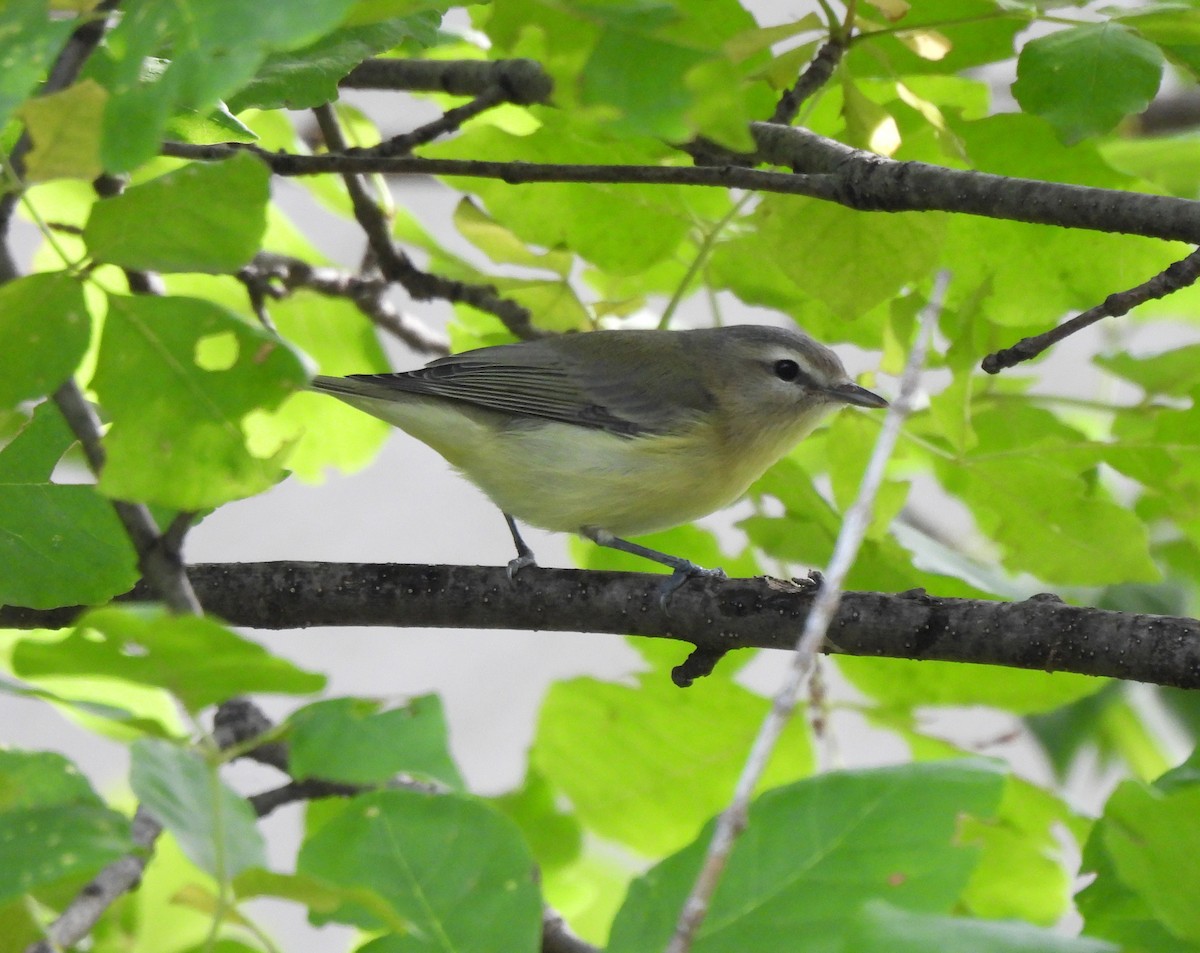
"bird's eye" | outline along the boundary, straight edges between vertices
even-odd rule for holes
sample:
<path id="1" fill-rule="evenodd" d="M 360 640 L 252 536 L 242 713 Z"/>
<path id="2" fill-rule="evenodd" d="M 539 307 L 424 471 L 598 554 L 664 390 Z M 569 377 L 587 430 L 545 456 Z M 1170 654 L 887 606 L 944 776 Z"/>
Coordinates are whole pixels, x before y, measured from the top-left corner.
<path id="1" fill-rule="evenodd" d="M 796 361 L 788 359 L 782 359 L 775 362 L 774 367 L 774 372 L 778 378 L 786 382 L 790 382 L 796 380 L 800 375 L 800 367 Z"/>

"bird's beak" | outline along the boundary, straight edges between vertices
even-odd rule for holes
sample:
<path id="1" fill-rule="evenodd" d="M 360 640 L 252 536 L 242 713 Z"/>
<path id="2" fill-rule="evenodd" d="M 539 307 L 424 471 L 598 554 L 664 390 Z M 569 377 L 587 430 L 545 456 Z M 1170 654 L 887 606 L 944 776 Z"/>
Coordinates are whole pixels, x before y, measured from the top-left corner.
<path id="1" fill-rule="evenodd" d="M 831 386 L 828 391 L 829 395 L 836 399 L 845 403 L 867 408 L 887 408 L 889 404 L 887 400 L 872 392 L 852 382 L 847 382 Z"/>

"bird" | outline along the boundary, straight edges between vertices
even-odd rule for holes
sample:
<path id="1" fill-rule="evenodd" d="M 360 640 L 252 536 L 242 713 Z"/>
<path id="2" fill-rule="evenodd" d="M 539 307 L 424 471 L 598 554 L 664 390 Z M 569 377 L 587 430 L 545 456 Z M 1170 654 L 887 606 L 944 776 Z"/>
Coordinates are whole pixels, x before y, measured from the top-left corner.
<path id="1" fill-rule="evenodd" d="M 663 602 L 691 577 L 725 575 L 624 538 L 687 523 L 728 506 L 833 411 L 841 407 L 886 408 L 888 401 L 851 380 L 836 353 L 793 326 L 736 325 L 684 330 L 615 329 L 566 334 L 464 351 L 407 372 L 316 377 L 309 386 L 394 425 L 433 448 L 498 506 L 506 520 L 518 554 L 508 565 L 509 577 L 537 562 L 515 521 L 552 531 L 577 533 L 599 545 L 631 553 L 668 566 L 674 571 L 663 587 Z"/>

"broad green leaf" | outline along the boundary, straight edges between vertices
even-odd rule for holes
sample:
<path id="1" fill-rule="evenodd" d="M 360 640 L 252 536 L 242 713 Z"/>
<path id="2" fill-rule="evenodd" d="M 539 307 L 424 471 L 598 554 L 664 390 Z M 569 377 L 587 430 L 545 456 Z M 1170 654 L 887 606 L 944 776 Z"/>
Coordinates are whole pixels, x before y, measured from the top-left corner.
<path id="1" fill-rule="evenodd" d="M 1200 879 L 1200 784 L 1183 785 L 1165 793 L 1130 780 L 1120 785 L 1109 800 L 1097 829 L 1117 875 L 1123 883 L 1140 896 L 1157 918 L 1175 935 L 1194 943 L 1200 940 L 1200 911 L 1197 907 L 1193 887 Z"/>
<path id="2" fill-rule="evenodd" d="M 542 707 L 531 757 L 536 769 L 567 795 L 586 828 L 651 856 L 677 849 L 694 838 L 701 825 L 728 802 L 742 763 L 770 702 L 724 679 L 702 680 L 683 692 L 658 673 L 650 673 L 632 687 L 585 678 L 553 684 Z M 797 719 L 788 726 L 762 783 L 764 787 L 800 778 L 811 769 L 812 756 L 807 726 Z"/>
<path id="3" fill-rule="evenodd" d="M 1165 3 L 1155 3 L 1135 6 L 1127 10 L 1113 11 L 1114 18 L 1120 20 L 1122 24 L 1133 27 L 1140 36 L 1158 45 L 1169 61 L 1189 72 L 1194 80 L 1200 76 L 1200 21 L 1197 17 L 1193 6 L 1187 4 Z"/>
<path id="4" fill-rule="evenodd" d="M 868 215 L 830 203 L 790 196 L 766 196 L 753 215 L 755 230 L 739 240 L 748 242 L 810 296 L 824 303 L 838 318 L 848 321 L 858 317 L 932 271 L 943 241 L 945 219 L 935 213 Z"/>
<path id="5" fill-rule="evenodd" d="M 300 670 L 291 663 L 268 653 L 262 646 L 243 639 L 219 623 L 206 618 L 175 615 L 156 605 L 99 608 L 85 615 L 74 630 L 58 643 L 24 640 L 14 648 L 13 669 L 21 676 L 101 675 L 161 687 L 173 692 L 191 713 L 250 691 L 303 694 L 319 691 L 325 677 Z"/>
<path id="6" fill-rule="evenodd" d="M 258 249 L 266 224 L 265 210 L 269 197 L 269 171 L 263 162 L 245 152 L 223 162 L 190 164 L 144 183 L 133 186 L 118 196 L 96 203 L 84 229 L 84 239 L 94 258 L 129 268 L 168 271 L 232 272 L 248 263 Z"/>
<path id="7" fill-rule="evenodd" d="M 1148 395 L 1165 394 L 1177 397 L 1189 396 L 1200 387 L 1200 344 L 1173 348 L 1154 355 L 1136 356 L 1126 353 L 1095 356 L 1094 363 L 1116 375 L 1140 386 Z M 1197 444 L 1200 444 L 1200 432 L 1197 432 Z"/>
<path id="8" fill-rule="evenodd" d="M 455 208 L 454 223 L 459 232 L 488 256 L 491 261 L 500 264 L 511 264 L 533 268 L 550 270 L 564 279 L 569 276 L 573 262 L 572 257 L 568 252 L 558 249 L 540 253 L 532 250 L 509 230 L 492 219 L 475 203 L 464 197 Z"/>
<path id="9" fill-rule="evenodd" d="M 1071 909 L 1076 845 L 1064 847 L 1063 839 L 1070 833 L 1082 844 L 1087 835 L 1087 823 L 1072 812 L 1060 797 L 1013 775 L 1008 778 L 996 816 L 984 819 L 971 818 L 961 828 L 962 842 L 981 846 L 981 858 L 963 894 L 963 904 L 972 914 L 991 919 L 1010 918 L 1048 927 L 1058 923 Z"/>
<path id="10" fill-rule="evenodd" d="M 1101 153 L 1109 163 L 1126 174 L 1133 175 L 1154 183 L 1170 194 L 1193 199 L 1200 195 L 1200 139 L 1190 134 L 1181 135 L 1127 138 L 1106 142 L 1101 145 Z"/>
<path id="11" fill-rule="evenodd" d="M 100 482 L 101 491 L 114 497 L 139 500 L 182 509 L 202 509 L 265 490 L 282 476 L 282 460 L 287 447 L 249 445 L 245 418 L 250 412 L 272 410 L 308 378 L 299 356 L 280 339 L 207 301 L 183 297 L 110 297 L 94 385 L 113 423 L 106 437 L 108 461 Z"/>
<path id="12" fill-rule="evenodd" d="M 491 803 L 520 827 L 543 874 L 550 869 L 563 867 L 579 859 L 583 846 L 583 829 L 577 818 L 558 802 L 558 794 L 543 775 L 531 766 L 520 789 L 492 799 Z"/>
<path id="13" fill-rule="evenodd" d="M 47 608 L 100 603 L 132 587 L 139 577 L 136 554 L 110 503 L 92 485 L 52 483 L 50 474 L 74 439 L 54 404 L 47 402 L 38 407 L 30 421 L 0 453 L 0 564 L 6 568 L 0 575 L 0 604 Z"/>
<path id="14" fill-rule="evenodd" d="M 184 852 L 193 863 L 219 880 L 226 881 L 245 869 L 266 865 L 265 845 L 257 828 L 255 814 L 249 803 L 224 784 L 217 774 L 217 767 L 186 748 L 156 739 L 141 739 L 132 746 L 130 784 L 140 803 L 175 836 Z"/>
<path id="15" fill-rule="evenodd" d="M 288 900 L 301 904 L 316 913 L 331 914 L 348 902 L 367 908 L 391 929 L 400 932 L 407 928 L 407 922 L 395 912 L 384 898 L 368 888 L 336 886 L 317 878 L 300 874 L 284 874 L 257 868 L 242 871 L 234 880 L 233 887 L 239 899 L 244 900 L 261 897 L 270 897 Z"/>
<path id="16" fill-rule="evenodd" d="M 3 8 L 3 22 L 0 26 L 0 63 L 4 64 L 0 72 L 0 130 L 4 127 L 18 106 L 24 102 L 46 75 L 63 42 L 76 24 L 69 19 L 59 19 L 50 16 L 50 6 L 47 0 L 9 0 Z"/>
<path id="17" fill-rule="evenodd" d="M 280 432 L 297 434 L 285 461 L 291 473 L 310 483 L 323 481 L 330 466 L 349 474 L 372 462 L 392 430 L 388 424 L 322 394 L 305 392 L 293 396 L 272 418 Z M 284 301 L 271 303 L 271 315 L 282 337 L 317 362 L 322 373 L 337 375 L 378 372 L 389 369 L 375 330 L 349 301 L 325 298 L 310 292 L 299 291 Z"/>
<path id="18" fill-rule="evenodd" d="M 532 953 L 539 948 L 541 929 L 541 902 L 532 858 L 514 823 L 480 800 L 456 795 L 427 795 L 405 790 L 390 790 L 359 796 L 309 838 L 299 853 L 297 872 L 341 886 L 369 888 L 384 898 L 397 914 L 412 925 L 408 935 L 387 934 L 366 947 L 377 953 L 385 951 L 470 950 L 479 953 Z M 379 916 L 359 903 L 346 903 L 334 913 L 313 914 L 319 924 L 332 919 L 376 930 L 386 926 Z"/>
<path id="19" fill-rule="evenodd" d="M 0 749 L 0 904 L 66 879 L 83 878 L 134 849 L 127 818 L 106 807 L 72 763 L 58 754 Z"/>
<path id="20" fill-rule="evenodd" d="M 384 711 L 379 702 L 365 699 L 344 698 L 319 701 L 292 714 L 288 721 L 289 765 L 292 775 L 298 779 L 312 778 L 356 784 L 374 784 L 384 782 L 400 772 L 439 781 L 458 789 L 463 788 L 463 781 L 450 755 L 448 729 L 440 699 L 435 695 L 424 695 L 414 699 L 405 706 Z"/>
<path id="21" fill-rule="evenodd" d="M 1003 771 L 988 762 L 950 761 L 862 771 L 830 773 L 767 792 L 751 806 L 747 831 L 736 843 L 692 949 L 697 953 L 831 951 L 854 948 L 845 944 L 859 912 L 868 901 L 881 900 L 911 912 L 946 913 L 953 907 L 979 858 L 975 850 L 959 841 L 957 832 L 964 816 L 994 817 L 1004 783 Z M 664 948 L 711 837 L 711 824 L 691 845 L 656 866 L 632 884 L 626 901 L 614 923 L 608 953 L 631 953 Z"/>
<path id="22" fill-rule="evenodd" d="M 1093 695 L 1104 688 L 1109 680 L 1082 675 L 960 663 L 862 657 L 839 657 L 837 666 L 857 689 L 883 705 L 910 708 L 939 705 L 986 705 L 1023 715 L 1042 713 Z"/>
<path id="23" fill-rule="evenodd" d="M 672 255 L 692 223 L 689 202 L 678 189 L 658 186 L 555 183 L 525 185 L 515 189 L 497 181 L 454 179 L 452 183 L 481 197 L 491 217 L 529 244 L 550 248 L 566 247 L 603 269 L 631 275 Z M 589 163 L 600 153 L 611 163 L 657 163 L 664 157 L 665 145 L 642 139 L 615 140 L 557 113 L 537 109 L 543 125 L 532 135 L 518 137 L 484 126 L 470 128 L 452 142 L 429 147 L 423 152 L 435 156 L 473 158 L 486 154 L 493 161 Z"/>
<path id="24" fill-rule="evenodd" d="M 338 95 L 338 82 L 363 60 L 396 46 L 405 40 L 426 34 L 430 18 L 428 14 L 417 14 L 410 18 L 397 17 L 373 23 L 342 27 L 327 34 L 312 44 L 301 48 L 272 54 L 266 58 L 251 81 L 227 100 L 230 110 L 236 114 L 247 108 L 268 109 L 309 109 L 334 101 Z"/>
<path id="25" fill-rule="evenodd" d="M 1111 130 L 1124 116 L 1142 111 L 1157 92 L 1162 76 L 1162 54 L 1158 47 L 1117 22 L 1079 25 L 1030 40 L 1021 48 L 1013 93 L 1023 110 L 1046 117 L 1065 141 L 1070 142 Z"/>
<path id="26" fill-rule="evenodd" d="M 0 407 L 11 407 L 22 401 L 47 395 L 68 379 L 79 364 L 88 345 L 91 321 L 81 284 L 66 272 L 48 272 L 29 275 L 0 285 L 0 377 Z"/>
<path id="27" fill-rule="evenodd" d="M 127 171 L 154 156 L 168 119 L 182 109 L 205 111 L 249 81 L 269 53 L 311 44 L 339 24 L 355 0 L 306 0 L 302 16 L 290 5 L 269 6 L 247 5 L 235 0 L 206 0 L 204 4 L 181 6 L 171 0 L 143 0 L 132 5 L 106 40 L 104 64 L 93 67 L 113 96 L 106 114 L 103 149 L 104 165 L 112 171 Z M 170 53 L 170 60 L 155 74 L 144 73 L 145 60 Z"/>
<path id="28" fill-rule="evenodd" d="M 99 157 L 100 127 L 107 94 L 100 86 L 89 78 L 64 90 L 32 99 L 21 108 L 20 113 L 34 146 L 25 160 L 25 181 L 36 182 L 65 177 L 92 180 L 103 171 Z"/>
<path id="29" fill-rule="evenodd" d="M 1001 547 L 1001 562 L 1012 571 L 1024 571 L 1050 583 L 1093 585 L 1158 579 L 1158 571 L 1149 555 L 1146 526 L 1127 507 L 1117 504 L 1088 472 L 1104 457 L 1105 445 L 1090 442 L 1080 432 L 1059 423 L 1049 412 L 1015 404 L 976 412 L 973 421 L 979 443 L 972 451 L 952 459 L 935 457 L 935 470 L 946 489 L 967 504 L 980 528 Z"/>
<path id="30" fill-rule="evenodd" d="M 972 953 L 1121 953 L 1121 948 L 1104 941 L 1066 936 L 1057 931 L 1041 929 L 1022 923 L 972 919 L 908 912 L 881 900 L 869 902 L 854 919 L 846 949 L 895 953 L 928 953 L 932 951 L 960 951 Z"/>

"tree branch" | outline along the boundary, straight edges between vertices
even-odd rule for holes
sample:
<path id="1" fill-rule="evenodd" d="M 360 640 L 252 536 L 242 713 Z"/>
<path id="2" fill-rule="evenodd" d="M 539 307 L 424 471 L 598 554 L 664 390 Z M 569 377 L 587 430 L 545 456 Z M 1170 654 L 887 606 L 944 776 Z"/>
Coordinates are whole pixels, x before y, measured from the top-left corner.
<path id="1" fill-rule="evenodd" d="M 963 171 L 917 162 L 900 162 L 855 149 L 795 127 L 755 122 L 752 129 L 763 153 L 776 163 L 804 171 L 791 173 L 732 166 L 600 165 L 364 156 L 337 154 L 309 155 L 269 152 L 256 147 L 237 144 L 195 145 L 167 141 L 162 150 L 163 155 L 203 161 L 223 160 L 240 150 L 257 154 L 277 175 L 288 176 L 348 173 L 457 176 L 496 179 L 512 184 L 567 182 L 704 186 L 806 196 L 833 202 L 861 211 L 948 211 L 1006 220 L 1183 241 L 1200 246 L 1200 203 L 1196 200 Z"/>
<path id="2" fill-rule="evenodd" d="M 370 248 L 384 277 L 399 284 L 416 300 L 440 299 L 469 304 L 500 319 L 516 337 L 526 339 L 543 336 L 532 324 L 532 316 L 526 308 L 497 294 L 494 288 L 455 281 L 419 269 L 393 241 L 386 215 L 369 193 L 358 172 L 351 170 L 340 170 L 353 205 L 355 217 L 366 234 Z M 332 109 L 328 105 L 313 110 L 328 148 L 334 153 L 345 154 L 346 144 Z"/>
<path id="3" fill-rule="evenodd" d="M 517 59 L 490 61 L 476 60 L 420 60 L 381 58 L 366 60 L 350 72 L 339 84 L 344 88 L 403 90 L 422 92 L 442 92 L 455 95 L 476 97 L 497 92 L 507 101 L 523 105 L 547 102 L 552 92 L 552 81 L 538 62 L 527 59 Z"/>
<path id="4" fill-rule="evenodd" d="M 282 298 L 297 288 L 304 288 L 329 297 L 342 297 L 351 301 L 377 326 L 391 334 L 417 353 L 443 355 L 449 352 L 448 341 L 428 329 L 419 321 L 399 311 L 387 300 L 388 282 L 381 277 L 361 275 L 330 267 L 315 266 L 298 258 L 261 251 L 237 276 L 248 289 L 253 299 Z"/>
<path id="5" fill-rule="evenodd" d="M 1131 289 L 1109 295 L 1104 302 L 1082 313 L 1045 333 L 1025 338 L 1013 346 L 987 355 L 981 363 L 982 369 L 991 375 L 1035 357 L 1056 343 L 1106 317 L 1115 317 L 1125 314 L 1133 308 L 1150 300 L 1162 298 L 1194 283 L 1200 278 L 1200 248 L 1183 259 L 1174 263 L 1158 275 Z"/>
<path id="6" fill-rule="evenodd" d="M 325 626 L 436 627 L 618 633 L 672 638 L 714 651 L 753 647 L 790 650 L 813 602 L 812 588 L 766 578 L 691 581 L 674 594 L 666 612 L 658 605 L 661 576 L 654 574 L 527 568 L 511 583 L 503 567 L 288 562 L 196 564 L 187 573 L 209 611 L 235 625 L 271 630 Z M 1185 688 L 1200 688 L 1200 620 L 1068 606 L 1050 594 L 1016 602 L 937 598 L 918 590 L 901 594 L 847 592 L 829 633 L 829 653 L 979 663 L 1120 678 Z M 34 610 L 8 606 L 0 610 L 0 626 L 20 628 L 69 626 L 83 609 Z M 153 599 L 148 589 L 140 587 L 126 598 Z"/>

